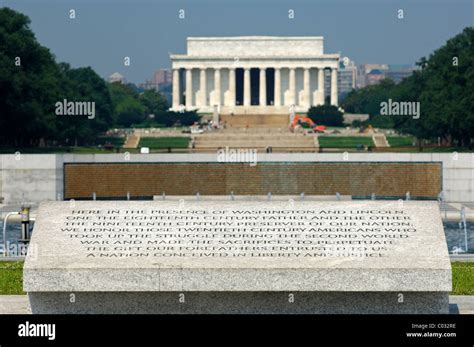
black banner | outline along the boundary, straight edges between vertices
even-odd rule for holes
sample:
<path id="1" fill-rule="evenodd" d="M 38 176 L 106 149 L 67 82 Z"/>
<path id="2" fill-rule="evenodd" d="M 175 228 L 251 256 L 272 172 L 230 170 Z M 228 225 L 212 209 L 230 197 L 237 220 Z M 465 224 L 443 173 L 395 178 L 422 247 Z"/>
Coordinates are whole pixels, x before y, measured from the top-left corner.
<path id="1" fill-rule="evenodd" d="M 78 315 L 1 315 L 0 320 L 0 347 L 19 346 L 65 346 L 76 345 L 93 346 L 97 345 L 110 346 L 113 342 L 119 345 L 144 346 L 151 345 L 155 346 L 189 343 L 204 345 L 215 344 L 221 346 L 256 343 L 288 343 L 291 347 L 309 343 L 313 346 L 334 346 L 343 343 L 367 346 L 406 345 L 474 346 L 474 315 L 399 315 L 395 316 L 377 315 L 250 315 L 221 315 Z"/>

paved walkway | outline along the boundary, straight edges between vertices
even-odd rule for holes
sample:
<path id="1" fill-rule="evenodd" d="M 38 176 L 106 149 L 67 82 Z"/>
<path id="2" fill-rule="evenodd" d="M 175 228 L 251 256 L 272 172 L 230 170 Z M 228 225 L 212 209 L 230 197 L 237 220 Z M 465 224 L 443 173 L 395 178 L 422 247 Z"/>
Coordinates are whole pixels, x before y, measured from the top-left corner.
<path id="1" fill-rule="evenodd" d="M 450 313 L 453 314 L 474 314 L 474 295 L 451 295 L 450 298 Z"/>
<path id="2" fill-rule="evenodd" d="M 0 295 L 0 314 L 31 314 L 28 299 L 26 295 Z M 474 314 L 474 296 L 455 296 L 451 295 L 450 298 L 450 304 L 449 306 L 450 314 Z"/>
<path id="3" fill-rule="evenodd" d="M 451 262 L 474 262 L 474 254 L 461 254 L 453 255 L 455 254 L 450 254 L 450 258 Z"/>
<path id="4" fill-rule="evenodd" d="M 137 148 L 139 144 L 140 140 L 140 136 L 134 135 L 131 135 L 127 136 L 125 143 L 124 142 L 123 148 Z"/>
<path id="5" fill-rule="evenodd" d="M 27 295 L 0 295 L 0 314 L 30 314 L 31 312 Z"/>
<path id="6" fill-rule="evenodd" d="M 376 133 L 378 134 L 373 134 L 372 137 L 375 147 L 390 147 L 390 146 L 384 133 Z"/>

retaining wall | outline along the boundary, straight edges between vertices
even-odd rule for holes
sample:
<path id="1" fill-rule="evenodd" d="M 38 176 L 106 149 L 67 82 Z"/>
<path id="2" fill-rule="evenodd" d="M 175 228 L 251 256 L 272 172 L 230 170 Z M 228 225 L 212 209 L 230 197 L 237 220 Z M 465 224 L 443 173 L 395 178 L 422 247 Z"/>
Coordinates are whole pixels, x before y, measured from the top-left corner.
<path id="1" fill-rule="evenodd" d="M 4 203 L 13 204 L 24 202 L 36 203 L 43 200 L 65 199 L 64 166 L 73 163 L 176 163 L 213 163 L 215 168 L 222 168 L 226 166 L 218 162 L 218 154 L 132 154 L 128 157 L 123 154 L 101 154 L 93 155 L 65 154 L 33 154 L 17 156 L 11 155 L 0 155 L 0 196 L 4 197 Z M 445 153 L 350 153 L 346 156 L 342 153 L 313 153 L 289 154 L 283 153 L 267 154 L 258 154 L 257 169 L 260 163 L 309 163 L 338 163 L 342 164 L 357 163 L 432 163 L 441 166 L 441 187 L 444 192 L 447 201 L 456 202 L 474 202 L 474 153 L 461 153 L 457 154 Z M 434 183 L 434 177 L 422 170 L 416 174 L 417 182 L 406 182 L 407 187 L 425 184 L 423 180 Z M 352 171 L 346 166 L 340 166 L 340 170 L 336 171 L 339 175 L 343 175 L 350 180 Z M 318 179 L 317 172 L 312 169 L 305 178 L 305 182 L 312 182 Z M 291 182 L 292 178 L 289 172 L 283 174 L 281 170 L 278 180 Z M 168 179 L 173 180 L 173 176 L 180 175 L 175 171 L 167 172 L 163 170 L 162 175 L 167 175 Z M 383 183 L 385 177 L 379 173 L 373 172 L 373 176 Z M 240 182 L 244 186 L 249 183 L 244 178 Z M 354 182 L 360 181 L 361 177 L 353 176 Z M 304 191 L 304 184 L 294 189 Z M 211 184 L 219 185 L 225 183 L 217 181 Z M 238 177 L 241 172 L 237 171 L 233 174 Z M 390 182 L 390 176 L 386 176 L 386 182 Z M 263 176 L 265 179 L 264 168 L 262 164 Z M 415 188 L 411 188 L 412 196 Z M 174 195 L 172 191 L 166 194 Z M 366 174 L 371 175 L 370 169 Z M 332 188 L 337 191 L 337 186 Z"/>

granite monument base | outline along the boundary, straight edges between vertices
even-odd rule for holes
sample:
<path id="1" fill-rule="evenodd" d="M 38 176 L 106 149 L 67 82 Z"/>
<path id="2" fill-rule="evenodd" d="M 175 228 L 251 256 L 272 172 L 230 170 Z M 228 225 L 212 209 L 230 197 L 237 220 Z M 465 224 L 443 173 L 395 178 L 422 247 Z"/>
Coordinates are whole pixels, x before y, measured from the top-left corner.
<path id="1" fill-rule="evenodd" d="M 44 202 L 40 206 L 24 268 L 24 290 L 28 293 L 33 313 L 171 313 L 226 314 L 240 313 L 359 314 L 433 314 L 448 313 L 448 294 L 452 289 L 451 266 L 437 202 L 384 202 L 242 201 L 201 201 L 183 199 L 179 201 L 61 202 Z"/>
<path id="2" fill-rule="evenodd" d="M 29 294 L 32 313 L 51 314 L 448 314 L 449 301 L 448 292 L 412 292 L 408 293 L 388 292 L 235 292 L 190 292 L 186 293 L 170 292 L 90 292 L 74 293 L 75 301 L 71 303 L 71 293 L 59 292 L 37 292 Z"/>

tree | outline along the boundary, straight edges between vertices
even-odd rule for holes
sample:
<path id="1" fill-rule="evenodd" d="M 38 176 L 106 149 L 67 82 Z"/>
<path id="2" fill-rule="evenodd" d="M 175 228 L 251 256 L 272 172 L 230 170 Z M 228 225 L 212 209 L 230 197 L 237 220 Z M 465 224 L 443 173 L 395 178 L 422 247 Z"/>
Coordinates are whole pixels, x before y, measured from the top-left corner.
<path id="1" fill-rule="evenodd" d="M 111 96 L 114 109 L 115 119 L 115 124 L 120 127 L 129 127 L 133 124 L 137 124 L 142 122 L 146 119 L 145 108 L 140 101 L 138 93 L 133 89 L 130 86 L 119 83 L 109 83 L 109 89 Z"/>
<path id="2" fill-rule="evenodd" d="M 29 18 L 8 8 L 0 8 L 0 83 L 0 144 L 14 146 L 36 146 L 41 143 L 50 144 L 93 144 L 98 134 L 108 129 L 112 122 L 113 110 L 109 92 L 104 81 L 90 68 L 71 69 L 68 64 L 57 64 L 49 50 L 39 44 L 29 26 Z M 77 115 L 72 116 L 56 115 L 55 106 L 58 101 L 62 102 L 65 99 L 72 102 L 79 101 L 95 102 L 95 119 L 89 119 L 85 116 Z"/>
<path id="3" fill-rule="evenodd" d="M 192 125 L 196 122 L 200 122 L 201 116 L 194 111 L 178 112 L 166 111 L 162 111 L 154 115 L 154 119 L 150 119 L 142 124 L 148 127 L 160 126 L 164 126 L 169 127 L 177 125 L 188 126 Z"/>
<path id="4" fill-rule="evenodd" d="M 343 113 L 336 106 L 330 105 L 322 105 L 320 106 L 315 106 L 311 107 L 308 111 L 308 117 L 312 119 L 315 123 L 319 125 L 334 126 L 343 126 Z"/>
<path id="5" fill-rule="evenodd" d="M 196 111 L 189 111 L 185 112 L 169 112 L 171 113 L 176 117 L 178 125 L 179 124 L 185 126 L 190 126 L 194 124 L 195 123 L 200 121 L 201 116 L 196 113 Z"/>
<path id="6" fill-rule="evenodd" d="M 48 49 L 39 44 L 29 26 L 30 22 L 27 16 L 8 8 L 0 8 L 0 74 L 0 143 L 7 145 L 22 146 L 37 145 L 41 138 L 52 138 L 58 126 L 54 122 L 54 104 L 57 99 L 59 89 L 60 73 L 53 56 Z"/>
<path id="7" fill-rule="evenodd" d="M 83 116 L 77 115 L 72 117 L 68 116 L 58 116 L 60 125 L 58 132 L 62 142 L 69 144 L 80 145 L 95 144 L 97 136 L 101 133 L 105 132 L 113 123 L 113 107 L 111 97 L 106 82 L 89 67 L 75 69 L 71 69 L 68 64 L 61 64 L 63 79 L 63 87 L 62 96 L 69 101 L 78 102 L 82 101 L 95 103 L 95 115 L 93 119 L 89 119 L 87 115 Z"/>
<path id="8" fill-rule="evenodd" d="M 387 100 L 389 98 L 396 86 L 392 79 L 384 79 L 379 84 L 368 86 L 364 88 L 356 90 L 352 90 L 346 97 L 342 103 L 342 106 L 345 111 L 351 113 L 359 113 L 368 114 L 371 116 L 380 115 L 380 103 Z"/>
<path id="9" fill-rule="evenodd" d="M 169 108 L 168 104 L 166 100 L 160 93 L 150 89 L 143 92 L 139 97 L 141 104 L 145 107 L 145 111 L 147 115 L 152 114 L 157 114 L 165 111 Z"/>
<path id="10" fill-rule="evenodd" d="M 421 139 L 435 140 L 437 138 L 441 138 L 454 145 L 472 147 L 472 140 L 474 132 L 474 33 L 473 27 L 468 27 L 426 58 L 421 58 L 416 64 L 421 68 L 397 85 L 383 81 L 380 85 L 368 87 L 351 92 L 343 102 L 344 109 L 349 112 L 360 113 L 368 113 L 371 117 L 380 114 L 380 102 L 390 100 L 403 102 L 419 102 L 421 111 L 418 120 L 408 116 L 391 116 L 394 123 L 394 128 L 400 132 L 412 134 Z"/>
<path id="11" fill-rule="evenodd" d="M 413 134 L 419 138 L 430 139 L 441 138 L 454 145 L 461 146 L 472 146 L 472 139 L 474 132 L 474 47 L 474 28 L 466 28 L 463 32 L 448 41 L 444 46 L 432 53 L 428 59 L 423 56 L 416 64 L 422 68 L 408 78 L 404 79 L 397 87 L 392 96 L 396 101 L 416 101 L 420 103 L 421 114 L 419 120 L 408 117 L 395 118 L 395 129 L 401 132 Z"/>

